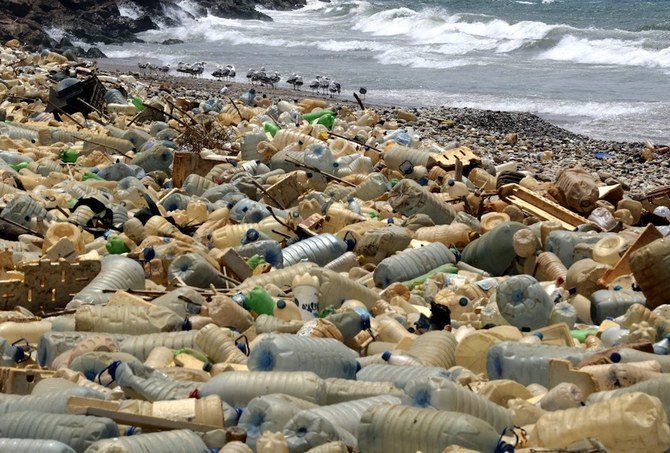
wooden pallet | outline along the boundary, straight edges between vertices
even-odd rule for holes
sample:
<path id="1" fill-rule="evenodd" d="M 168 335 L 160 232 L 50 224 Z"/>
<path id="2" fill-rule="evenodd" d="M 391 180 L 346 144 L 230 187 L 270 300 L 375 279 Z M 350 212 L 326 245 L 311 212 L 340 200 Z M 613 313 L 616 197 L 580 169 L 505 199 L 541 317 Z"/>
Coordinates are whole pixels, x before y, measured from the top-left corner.
<path id="1" fill-rule="evenodd" d="M 446 170 L 454 170 L 457 164 L 457 160 L 461 162 L 464 168 L 468 166 L 481 163 L 481 158 L 474 153 L 470 148 L 463 146 L 451 149 L 441 154 L 435 153 L 430 156 L 427 163 L 427 168 L 431 168 L 437 166 Z"/>
<path id="2" fill-rule="evenodd" d="M 559 222 L 566 230 L 572 230 L 579 225 L 589 223 L 587 219 L 554 202 L 531 191 L 517 184 L 506 184 L 499 189 L 498 194 L 505 201 L 517 206 L 525 212 L 541 220 Z"/>

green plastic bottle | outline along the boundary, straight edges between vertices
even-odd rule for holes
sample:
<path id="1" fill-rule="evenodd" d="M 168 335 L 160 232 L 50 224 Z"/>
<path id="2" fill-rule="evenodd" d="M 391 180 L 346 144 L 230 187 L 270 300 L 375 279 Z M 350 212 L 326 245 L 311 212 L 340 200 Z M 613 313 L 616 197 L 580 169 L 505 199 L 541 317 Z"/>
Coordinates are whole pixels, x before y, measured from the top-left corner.
<path id="1" fill-rule="evenodd" d="M 317 120 L 317 124 L 320 124 L 324 126 L 328 129 L 331 130 L 335 119 L 334 115 L 328 114 L 322 116 Z"/>
<path id="2" fill-rule="evenodd" d="M 257 255 L 253 255 L 253 256 L 246 260 L 247 264 L 252 270 L 256 268 L 259 265 L 265 263 L 265 261 L 262 256 Z"/>
<path id="3" fill-rule="evenodd" d="M 336 113 L 331 110 L 325 109 L 320 111 L 308 113 L 303 115 L 303 119 L 308 122 L 311 123 L 325 115 L 329 115 L 334 116 L 335 114 Z"/>
<path id="4" fill-rule="evenodd" d="M 571 336 L 576 339 L 581 343 L 584 343 L 588 335 L 596 335 L 599 329 L 595 328 L 588 328 L 586 329 L 579 329 L 571 330 Z"/>
<path id="5" fill-rule="evenodd" d="M 82 178 L 85 181 L 90 179 L 94 180 L 103 181 L 105 180 L 99 176 L 95 174 L 90 172 L 85 172 Z"/>
<path id="6" fill-rule="evenodd" d="M 268 121 L 263 123 L 264 129 L 264 130 L 269 133 L 274 137 L 280 129 L 276 124 Z"/>
<path id="7" fill-rule="evenodd" d="M 76 162 L 78 157 L 78 153 L 74 149 L 68 148 L 63 150 L 60 154 L 61 160 L 66 163 L 74 163 Z"/>
<path id="8" fill-rule="evenodd" d="M 325 318 L 335 313 L 335 308 L 333 305 L 329 305 L 322 310 L 318 312 L 318 317 L 321 318 Z"/>
<path id="9" fill-rule="evenodd" d="M 27 162 L 19 162 L 21 163 L 9 165 L 12 168 L 17 172 L 28 167 L 29 163 Z"/>
<path id="10" fill-rule="evenodd" d="M 255 287 L 245 296 L 245 304 L 248 310 L 255 312 L 258 315 L 264 314 L 272 316 L 274 312 L 275 303 L 272 297 L 261 287 Z"/>
<path id="11" fill-rule="evenodd" d="M 117 236 L 113 236 L 106 242 L 106 249 L 108 253 L 116 255 L 130 252 L 130 250 L 126 244 Z"/>

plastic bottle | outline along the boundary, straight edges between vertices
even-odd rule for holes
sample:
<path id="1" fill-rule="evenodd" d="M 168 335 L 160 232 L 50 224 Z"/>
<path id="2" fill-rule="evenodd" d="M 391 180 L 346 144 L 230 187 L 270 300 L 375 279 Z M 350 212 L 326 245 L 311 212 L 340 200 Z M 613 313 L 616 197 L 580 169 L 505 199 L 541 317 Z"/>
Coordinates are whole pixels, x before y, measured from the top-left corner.
<path id="1" fill-rule="evenodd" d="M 208 324 L 200 330 L 196 338 L 196 343 L 201 350 L 206 353 L 213 363 L 246 363 L 247 358 L 237 347 L 231 336 L 229 329 L 221 328 L 214 324 Z"/>
<path id="2" fill-rule="evenodd" d="M 331 261 L 323 267 L 325 269 L 337 272 L 348 272 L 351 268 L 359 266 L 358 260 L 356 256 L 353 252 L 346 252 L 346 253 L 337 258 Z"/>
<path id="3" fill-rule="evenodd" d="M 513 246 L 513 237 L 516 232 L 527 227 L 522 224 L 517 222 L 507 222 L 496 227 L 479 238 L 469 243 L 463 250 L 461 260 L 468 264 L 485 271 L 495 276 L 505 275 L 508 269 L 517 255 Z"/>
<path id="4" fill-rule="evenodd" d="M 468 175 L 468 179 L 478 188 L 483 190 L 492 191 L 496 190 L 496 177 L 492 175 L 485 170 L 481 168 L 473 168 Z"/>
<path id="5" fill-rule="evenodd" d="M 275 268 L 279 268 L 283 267 L 283 257 L 280 243 L 274 240 L 259 240 L 254 242 L 240 246 L 235 249 L 239 255 L 245 258 L 249 258 L 255 255 L 261 256 L 264 260 Z"/>
<path id="6" fill-rule="evenodd" d="M 320 283 L 319 292 L 319 309 L 322 310 L 330 306 L 337 308 L 341 306 L 346 300 L 357 300 L 364 304 L 370 311 L 379 298 L 378 294 L 374 291 L 336 272 L 330 270 L 319 268 L 314 268 L 309 271 L 310 275 L 317 277 Z"/>
<path id="7" fill-rule="evenodd" d="M 313 263 L 309 263 L 301 263 L 290 266 L 286 266 L 282 269 L 276 270 L 270 273 L 250 277 L 246 279 L 236 289 L 240 291 L 247 291 L 251 290 L 257 286 L 263 286 L 271 284 L 275 285 L 279 287 L 286 286 L 290 286 L 295 276 L 304 274 L 312 269 L 318 267 Z"/>
<path id="8" fill-rule="evenodd" d="M 574 263 L 574 254 L 575 246 L 580 243 L 590 244 L 594 244 L 601 240 L 603 235 L 593 232 L 583 232 L 558 230 L 550 232 L 543 243 L 545 251 L 552 252 L 558 256 L 562 263 L 568 268 Z"/>
<path id="9" fill-rule="evenodd" d="M 199 332 L 195 331 L 165 332 L 132 336 L 120 342 L 119 346 L 119 350 L 133 355 L 143 362 L 155 347 L 165 347 L 172 349 L 194 348 L 196 345 L 196 338 Z"/>
<path id="10" fill-rule="evenodd" d="M 380 173 L 370 173 L 364 181 L 357 185 L 351 194 L 354 197 L 364 201 L 373 200 L 381 196 L 387 192 L 389 183 L 386 177 Z"/>
<path id="11" fill-rule="evenodd" d="M 324 399 L 325 385 L 324 381 L 312 372 L 241 372 L 233 371 L 217 375 L 199 387 L 199 395 L 204 396 L 215 394 L 228 403 L 236 407 L 244 407 L 253 399 L 259 396 L 280 393 L 296 397 L 310 402 L 319 404 Z"/>
<path id="12" fill-rule="evenodd" d="M 17 453 L 32 453 L 36 452 L 45 453 L 75 453 L 75 450 L 66 444 L 55 440 L 35 439 L 20 439 L 4 438 L 0 440 L 0 450 Z"/>
<path id="13" fill-rule="evenodd" d="M 444 368 L 421 366 L 399 366 L 383 364 L 374 364 L 363 367 L 357 374 L 356 379 L 360 381 L 390 382 L 398 388 L 402 389 L 412 380 L 426 377 L 435 376 L 443 377 L 449 379 L 450 375 Z"/>
<path id="14" fill-rule="evenodd" d="M 142 334 L 182 330 L 184 320 L 168 309 L 156 306 L 106 305 L 108 306 L 88 305 L 78 308 L 75 314 L 76 330 L 81 331 L 86 331 L 128 334 Z"/>
<path id="15" fill-rule="evenodd" d="M 373 275 L 375 283 L 378 287 L 386 287 L 392 283 L 396 282 L 409 280 L 447 263 L 455 263 L 456 259 L 452 252 L 442 243 L 433 243 L 417 249 L 408 250 L 383 260 L 376 268 Z"/>
<path id="16" fill-rule="evenodd" d="M 586 400 L 586 405 L 591 405 L 596 403 L 603 402 L 622 395 L 637 392 L 641 392 L 659 399 L 663 405 L 666 415 L 670 415 L 670 377 L 664 376 L 643 381 L 624 388 L 614 390 L 594 392 Z"/>
<path id="17" fill-rule="evenodd" d="M 0 324 L 0 338 L 4 339 L 7 343 L 13 344 L 19 342 L 20 340 L 24 340 L 31 344 L 37 344 L 41 336 L 45 333 L 51 330 L 52 326 L 50 322 L 43 320 L 44 321 L 20 322 L 7 321 Z M 2 346 L 3 351 L 6 350 L 6 346 Z"/>
<path id="18" fill-rule="evenodd" d="M 431 227 L 423 227 L 416 230 L 415 237 L 417 240 L 433 242 L 439 242 L 448 247 L 454 246 L 461 251 L 466 246 L 474 239 L 478 236 L 469 226 L 462 223 L 455 222 L 449 225 L 442 225 Z"/>
<path id="19" fill-rule="evenodd" d="M 218 288 L 223 288 L 227 287 L 227 283 L 223 278 L 219 276 L 219 273 L 210 262 L 201 255 L 195 252 L 176 257 L 170 264 L 168 271 L 168 279 L 178 278 L 188 285 L 200 288 L 208 288 L 211 284 Z"/>
<path id="20" fill-rule="evenodd" d="M 356 375 L 357 367 L 356 354 L 341 343 L 332 339 L 276 334 L 266 334 L 251 352 L 247 364 L 250 370 L 255 371 L 312 371 L 322 378 L 337 377 L 353 379 Z"/>
<path id="21" fill-rule="evenodd" d="M 567 275 L 567 269 L 556 255 L 551 252 L 541 252 L 536 259 L 536 266 L 535 277 L 540 281 L 555 281 L 562 284 L 565 280 Z"/>
<path id="22" fill-rule="evenodd" d="M 273 316 L 275 307 L 276 307 L 275 302 L 271 296 L 261 287 L 254 287 L 245 297 L 244 302 L 248 309 L 259 315 L 264 314 Z"/>
<path id="23" fill-rule="evenodd" d="M 292 451 L 303 451 L 311 447 L 332 441 L 341 440 L 348 444 L 355 444 L 358 432 L 358 426 L 363 413 L 369 408 L 382 404 L 400 404 L 400 398 L 388 395 L 382 395 L 304 410 L 295 415 L 284 427 L 284 431 L 287 435 L 287 441 Z"/>
<path id="24" fill-rule="evenodd" d="M 580 166 L 564 170 L 559 173 L 556 182 L 564 198 L 567 207 L 581 214 L 589 214 L 596 206 L 596 202 L 599 197 L 598 189 L 592 177 Z"/>
<path id="25" fill-rule="evenodd" d="M 89 453 L 131 453 L 139 451 L 168 451 L 172 453 L 209 453 L 210 451 L 200 437 L 194 431 L 184 429 L 180 430 L 163 431 L 155 433 L 141 434 L 111 439 L 97 441 L 86 450 Z"/>
<path id="26" fill-rule="evenodd" d="M 389 197 L 389 203 L 395 210 L 408 217 L 417 214 L 425 214 L 431 217 L 436 225 L 449 224 L 454 220 L 455 214 L 451 206 L 443 202 L 435 195 L 429 192 L 414 181 L 410 179 L 403 179 L 394 186 L 390 192 Z"/>
<path id="27" fill-rule="evenodd" d="M 498 286 L 496 293 L 496 302 L 502 316 L 511 324 L 520 329 L 537 329 L 547 325 L 553 308 L 553 303 L 550 297 L 544 289 L 533 277 L 527 275 L 511 276 Z"/>
<path id="28" fill-rule="evenodd" d="M 657 329 L 657 340 L 663 338 L 670 333 L 670 320 L 663 317 L 652 311 L 640 304 L 633 304 L 628 309 L 624 315 L 616 320 L 623 326 L 629 328 L 634 324 L 638 324 L 643 321 L 648 323 Z"/>
<path id="29" fill-rule="evenodd" d="M 30 411 L 0 415 L 0 438 L 49 439 L 64 443 L 77 452 L 82 452 L 98 440 L 116 437 L 120 435 L 117 425 L 110 419 L 101 417 L 95 417 L 80 415 L 42 413 Z"/>
<path id="30" fill-rule="evenodd" d="M 130 363 L 115 362 L 109 369 L 110 374 L 117 384 L 123 388 L 125 393 L 129 396 L 153 402 L 156 401 L 188 399 L 199 383 L 186 381 L 178 381 L 168 378 L 165 374 L 151 369 L 143 365 Z"/>
<path id="31" fill-rule="evenodd" d="M 551 359 L 562 359 L 569 360 L 573 365 L 577 365 L 580 361 L 592 354 L 594 352 L 570 347 L 529 344 L 505 341 L 491 346 L 487 353 L 487 372 L 490 379 L 511 379 L 523 385 L 528 385 L 534 383 L 549 387 L 549 363 Z"/>
<path id="32" fill-rule="evenodd" d="M 530 435 L 529 444 L 538 447 L 558 449 L 585 438 L 591 437 L 596 438 L 610 451 L 638 451 L 661 452 L 670 447 L 670 432 L 662 405 L 658 399 L 642 393 L 631 393 L 585 407 L 581 407 L 547 413 L 538 419 Z"/>
<path id="33" fill-rule="evenodd" d="M 643 247 L 637 250 L 630 255 L 630 267 L 637 282 L 640 286 L 647 299 L 649 307 L 653 309 L 658 306 L 667 302 L 670 291 L 670 240 L 666 238 L 658 239 Z"/>
<path id="34" fill-rule="evenodd" d="M 144 289 L 145 278 L 144 277 L 144 270 L 138 262 L 124 256 L 112 255 L 103 257 L 101 270 L 99 274 L 92 280 L 78 293 L 74 296 L 72 300 L 67 306 L 67 308 L 75 308 L 84 304 L 101 304 L 106 302 L 109 298 L 109 294 L 103 292 L 103 290 L 116 289 Z"/>
<path id="35" fill-rule="evenodd" d="M 609 317 L 613 318 L 624 315 L 629 308 L 634 304 L 646 305 L 646 297 L 640 292 L 621 289 L 619 290 L 601 290 L 594 292 L 591 296 L 591 318 L 595 324 L 599 324 Z"/>
<path id="36" fill-rule="evenodd" d="M 372 453 L 397 453 L 410 451 L 439 452 L 452 445 L 457 445 L 481 452 L 495 452 L 500 435 L 488 424 L 482 420 L 466 414 L 396 405 L 377 405 L 368 409 L 362 416 L 358 430 L 359 434 L 358 443 L 361 451 Z"/>
<path id="37" fill-rule="evenodd" d="M 421 408 L 432 407 L 439 410 L 468 414 L 483 420 L 491 425 L 496 431 L 501 432 L 506 428 L 513 426 L 510 414 L 506 409 L 473 392 L 462 386 L 441 377 L 429 377 L 414 380 L 408 383 L 404 389 L 406 396 L 404 400 L 406 404 Z"/>
<path id="38" fill-rule="evenodd" d="M 597 262 L 614 266 L 619 260 L 627 247 L 627 242 L 621 235 L 612 235 L 611 236 L 607 236 L 599 240 L 593 247 L 593 259 Z"/>
<path id="39" fill-rule="evenodd" d="M 430 331 L 416 337 L 407 350 L 408 355 L 418 358 L 425 367 L 441 367 L 445 369 L 451 368 L 455 363 L 455 351 L 457 344 L 455 337 L 451 332 L 443 331 Z"/>
<path id="40" fill-rule="evenodd" d="M 282 250 L 283 260 L 285 266 L 296 264 L 304 259 L 315 263 L 321 266 L 325 265 L 334 259 L 344 254 L 347 250 L 347 244 L 332 234 L 325 233 L 301 241 L 287 247 Z"/>

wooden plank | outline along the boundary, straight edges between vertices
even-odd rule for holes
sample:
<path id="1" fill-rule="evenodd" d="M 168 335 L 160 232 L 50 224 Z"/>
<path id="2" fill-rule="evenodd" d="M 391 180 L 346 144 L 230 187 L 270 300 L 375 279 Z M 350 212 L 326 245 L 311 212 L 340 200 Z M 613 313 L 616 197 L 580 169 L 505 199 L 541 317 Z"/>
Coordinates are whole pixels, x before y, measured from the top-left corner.
<path id="1" fill-rule="evenodd" d="M 548 220 L 560 222 L 564 228 L 571 230 L 581 224 L 590 223 L 587 219 L 554 202 L 531 191 L 517 184 L 508 184 L 503 186 L 499 190 L 499 196 L 505 201 L 507 201 L 517 206 L 526 212 L 533 215 L 541 220 Z"/>
<path id="2" fill-rule="evenodd" d="M 289 207 L 299 198 L 302 193 L 299 186 L 296 172 L 293 172 L 288 175 L 269 187 L 266 191 L 269 195 L 267 203 L 273 206 L 281 209 L 285 209 Z M 281 204 L 281 206 L 276 203 L 275 200 Z"/>
<path id="3" fill-rule="evenodd" d="M 176 421 L 155 417 L 115 411 L 97 407 L 87 407 L 84 414 L 87 415 L 109 418 L 120 424 L 138 427 L 146 431 L 160 431 L 186 429 L 203 433 L 222 428 L 220 426 L 208 425 L 183 421 Z"/>
<path id="4" fill-rule="evenodd" d="M 621 257 L 620 259 L 614 267 L 606 271 L 599 280 L 600 285 L 606 286 L 611 282 L 620 276 L 630 274 L 631 270 L 629 265 L 630 255 L 637 250 L 658 239 L 662 238 L 663 236 L 652 224 L 648 224 L 642 232 Z"/>

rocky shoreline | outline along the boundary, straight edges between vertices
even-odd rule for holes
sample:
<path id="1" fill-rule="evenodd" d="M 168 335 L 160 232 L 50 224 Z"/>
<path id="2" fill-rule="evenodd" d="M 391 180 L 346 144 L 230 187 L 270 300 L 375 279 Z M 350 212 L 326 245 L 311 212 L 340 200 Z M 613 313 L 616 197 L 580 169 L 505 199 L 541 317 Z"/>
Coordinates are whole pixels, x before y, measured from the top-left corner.
<path id="1" fill-rule="evenodd" d="M 477 153 L 497 164 L 508 162 L 517 162 L 523 170 L 530 171 L 541 181 L 553 181 L 560 170 L 580 164 L 590 171 L 598 173 L 601 180 L 609 184 L 620 183 L 625 190 L 638 195 L 663 186 L 670 185 L 670 152 L 665 145 L 598 140 L 568 131 L 530 113 L 493 111 L 467 108 L 442 107 L 410 108 L 418 120 L 411 126 L 424 137 L 445 144 L 454 141 L 467 146 Z M 150 85 L 154 90 L 163 89 L 175 94 L 203 100 L 218 94 L 223 85 L 229 87 L 226 96 L 235 98 L 249 89 L 249 84 L 221 82 L 215 80 L 173 76 L 154 77 L 133 73 L 137 78 Z M 307 90 L 297 91 L 287 88 L 262 88 L 257 89 L 259 95 L 275 99 L 297 100 L 306 97 L 317 97 Z M 394 106 L 375 103 L 372 97 L 371 102 L 382 118 L 394 118 Z M 346 91 L 337 101 L 341 103 L 356 104 L 350 92 Z M 103 67 L 112 68 L 111 62 L 105 62 Z"/>
<path id="2" fill-rule="evenodd" d="M 48 48 L 64 51 L 72 48 L 71 38 L 90 44 L 103 43 L 107 44 L 142 41 L 135 34 L 165 26 L 173 26 L 180 23 L 181 18 L 194 16 L 184 9 L 174 0 L 62 0 L 58 1 L 44 0 L 0 0 L 0 40 L 4 42 L 16 38 L 30 50 L 38 50 Z M 272 20 L 269 16 L 257 10 L 256 6 L 283 10 L 299 8 L 306 4 L 305 0 L 194 0 L 197 16 L 212 15 L 225 18 L 267 20 Z M 54 29 L 63 30 L 66 40 L 56 40 L 49 32 Z M 89 58 L 96 58 L 105 56 L 97 52 L 92 54 L 81 54 Z"/>

